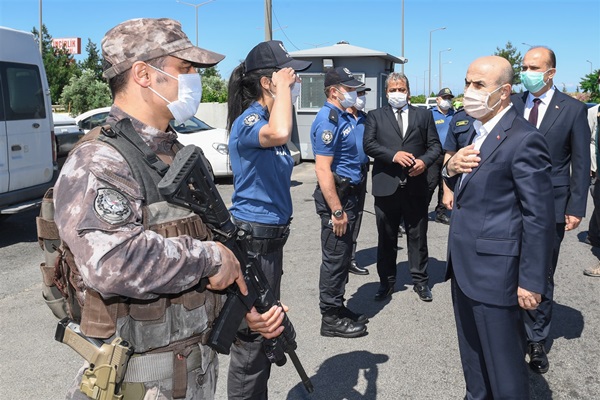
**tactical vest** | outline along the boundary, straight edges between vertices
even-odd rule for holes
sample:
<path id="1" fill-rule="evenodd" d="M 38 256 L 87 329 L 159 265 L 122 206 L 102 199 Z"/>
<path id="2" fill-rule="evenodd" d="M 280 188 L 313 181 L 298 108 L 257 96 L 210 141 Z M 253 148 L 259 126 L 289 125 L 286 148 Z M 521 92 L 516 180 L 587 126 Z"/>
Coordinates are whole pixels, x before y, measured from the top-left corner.
<path id="1" fill-rule="evenodd" d="M 47 232 L 49 237 L 40 237 L 41 241 L 54 247 L 58 253 L 55 267 L 41 265 L 45 284 L 54 283 L 66 299 L 68 315 L 80 323 L 82 332 L 88 336 L 105 339 L 116 336 L 128 341 L 134 348 L 136 353 L 143 353 L 154 349 L 175 346 L 180 342 L 204 342 L 211 326 L 222 306 L 222 296 L 197 286 L 182 293 L 174 295 L 162 295 L 152 300 L 140 300 L 120 297 L 102 298 L 100 294 L 84 285 L 71 252 L 60 240 L 53 218 L 38 218 L 38 232 Z M 155 232 L 167 238 L 185 235 L 201 240 L 211 240 L 211 234 L 198 215 L 187 209 L 170 204 L 162 197 L 157 188 L 158 183 L 168 168 L 144 142 L 134 129 L 129 119 L 120 120 L 113 128 L 109 126 L 99 127 L 89 132 L 78 145 L 88 140 L 99 140 L 116 149 L 127 161 L 135 179 L 141 187 L 144 198 L 142 212 L 144 228 Z M 55 273 L 51 281 L 50 277 L 50 269 Z M 81 306 L 81 315 L 77 312 Z M 182 145 L 177 144 L 178 151 Z M 46 196 L 51 198 L 51 192 Z"/>

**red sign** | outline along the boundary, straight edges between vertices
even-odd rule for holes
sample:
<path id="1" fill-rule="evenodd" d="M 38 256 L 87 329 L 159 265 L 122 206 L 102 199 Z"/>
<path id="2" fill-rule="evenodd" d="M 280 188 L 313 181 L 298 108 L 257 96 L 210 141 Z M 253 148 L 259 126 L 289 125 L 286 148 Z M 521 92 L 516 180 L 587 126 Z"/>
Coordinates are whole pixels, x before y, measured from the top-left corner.
<path id="1" fill-rule="evenodd" d="M 81 38 L 60 38 L 56 39 L 52 39 L 52 46 L 55 48 L 64 48 L 71 54 L 81 54 Z"/>

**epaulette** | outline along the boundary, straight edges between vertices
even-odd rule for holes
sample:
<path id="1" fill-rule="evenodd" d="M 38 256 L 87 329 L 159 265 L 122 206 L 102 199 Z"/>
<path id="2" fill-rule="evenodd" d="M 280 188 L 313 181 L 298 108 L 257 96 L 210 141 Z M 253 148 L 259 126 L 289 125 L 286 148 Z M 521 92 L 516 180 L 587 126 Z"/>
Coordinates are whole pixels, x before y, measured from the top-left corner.
<path id="1" fill-rule="evenodd" d="M 338 121 L 338 113 L 336 110 L 332 109 L 330 109 L 328 120 L 337 125 Z"/>

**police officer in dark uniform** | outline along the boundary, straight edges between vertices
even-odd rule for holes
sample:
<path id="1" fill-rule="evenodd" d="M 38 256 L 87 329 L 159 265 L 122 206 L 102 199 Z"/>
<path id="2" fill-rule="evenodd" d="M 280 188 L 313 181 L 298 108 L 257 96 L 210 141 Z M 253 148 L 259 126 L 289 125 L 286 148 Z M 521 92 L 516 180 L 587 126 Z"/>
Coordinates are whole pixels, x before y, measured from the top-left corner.
<path id="1" fill-rule="evenodd" d="M 469 131 L 475 119 L 468 115 L 461 106 L 455 113 L 449 124 L 447 135 L 442 147 L 445 152 L 444 159 L 444 165 L 459 149 L 468 145 L 472 139 L 468 134 Z M 442 201 L 444 205 L 448 210 L 452 210 L 453 204 L 453 193 L 446 185 L 443 180 L 443 196 Z"/>
<path id="2" fill-rule="evenodd" d="M 355 78 L 347 68 L 337 67 L 327 71 L 324 83 L 327 100 L 317 115 L 311 127 L 311 136 L 318 184 L 313 195 L 317 213 L 321 219 L 321 232 L 322 260 L 319 283 L 320 295 L 320 308 L 322 315 L 321 336 L 354 338 L 367 334 L 367 319 L 364 315 L 355 313 L 344 306 L 345 287 L 348 277 L 348 270 L 357 211 L 357 191 L 362 179 L 361 166 L 362 162 L 356 142 L 354 116 L 345 110 L 356 103 L 356 88 L 364 84 Z"/>

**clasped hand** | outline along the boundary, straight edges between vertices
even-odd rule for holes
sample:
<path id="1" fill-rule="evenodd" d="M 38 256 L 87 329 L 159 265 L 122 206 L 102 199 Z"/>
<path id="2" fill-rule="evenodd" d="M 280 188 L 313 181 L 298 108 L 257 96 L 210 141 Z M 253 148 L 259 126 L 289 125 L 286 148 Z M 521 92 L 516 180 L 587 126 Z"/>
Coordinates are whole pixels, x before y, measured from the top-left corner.
<path id="1" fill-rule="evenodd" d="M 447 164 L 447 171 L 449 176 L 453 176 L 459 174 L 472 172 L 473 168 L 476 168 L 481 160 L 482 159 L 478 156 L 480 152 L 474 148 L 474 144 L 461 148 L 454 156 L 450 158 Z"/>
<path id="2" fill-rule="evenodd" d="M 425 171 L 426 167 L 423 161 L 417 158 L 411 153 L 403 151 L 398 151 L 393 158 L 393 162 L 399 164 L 404 167 L 408 169 L 409 176 L 413 177 L 419 175 Z"/>

